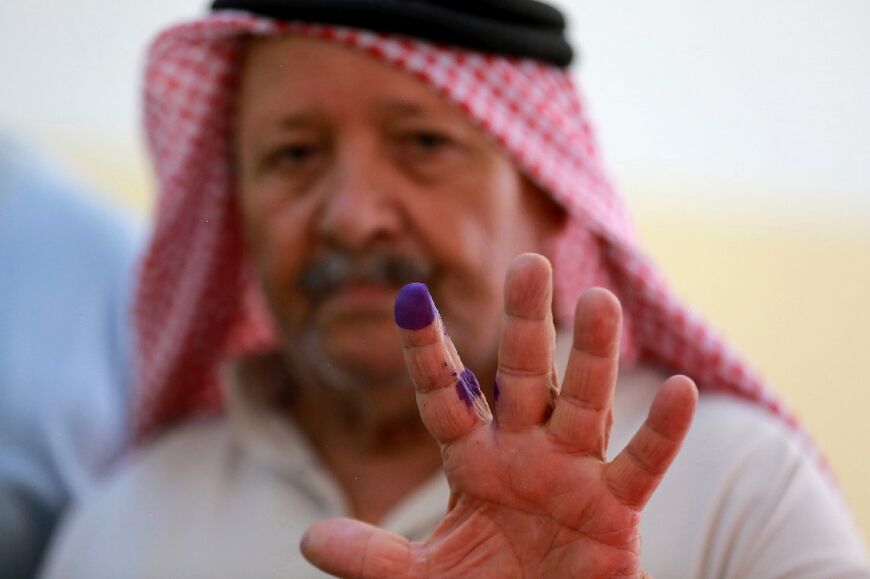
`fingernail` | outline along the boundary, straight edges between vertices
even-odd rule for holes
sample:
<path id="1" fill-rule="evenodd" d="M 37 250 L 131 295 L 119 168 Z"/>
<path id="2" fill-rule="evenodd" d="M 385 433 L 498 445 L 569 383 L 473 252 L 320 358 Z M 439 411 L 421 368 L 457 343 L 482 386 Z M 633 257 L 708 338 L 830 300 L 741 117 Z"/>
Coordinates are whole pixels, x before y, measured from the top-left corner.
<path id="1" fill-rule="evenodd" d="M 404 329 L 413 330 L 420 330 L 431 324 L 435 318 L 435 307 L 430 294 L 426 285 L 422 283 L 412 283 L 404 286 L 398 293 L 395 303 L 394 314 L 396 324 Z"/>

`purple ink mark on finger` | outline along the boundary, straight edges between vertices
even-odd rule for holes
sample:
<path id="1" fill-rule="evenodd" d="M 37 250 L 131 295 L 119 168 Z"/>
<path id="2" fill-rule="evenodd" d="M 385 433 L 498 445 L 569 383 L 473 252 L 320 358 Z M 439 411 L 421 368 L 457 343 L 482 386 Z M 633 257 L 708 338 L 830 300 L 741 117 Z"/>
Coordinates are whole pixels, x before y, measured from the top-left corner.
<path id="1" fill-rule="evenodd" d="M 498 382 L 494 380 L 493 385 L 493 398 L 494 402 L 497 402 L 499 398 L 500 392 Z"/>
<path id="2" fill-rule="evenodd" d="M 435 320 L 436 310 L 430 294 L 425 284 L 421 283 L 412 283 L 403 286 L 396 297 L 394 312 L 395 321 L 401 328 L 409 330 L 420 330 L 430 325 Z"/>
<path id="3" fill-rule="evenodd" d="M 470 369 L 466 368 L 461 374 L 456 384 L 456 391 L 458 396 L 467 406 L 472 407 L 476 399 L 481 396 L 481 388 L 475 375 Z"/>

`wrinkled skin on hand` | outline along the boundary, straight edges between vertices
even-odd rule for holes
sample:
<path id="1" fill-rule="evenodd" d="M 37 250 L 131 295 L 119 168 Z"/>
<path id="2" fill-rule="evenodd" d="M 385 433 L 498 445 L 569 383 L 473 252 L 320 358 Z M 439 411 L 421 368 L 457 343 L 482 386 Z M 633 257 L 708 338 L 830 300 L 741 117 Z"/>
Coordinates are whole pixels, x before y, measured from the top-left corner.
<path id="1" fill-rule="evenodd" d="M 697 390 L 690 379 L 675 375 L 662 385 L 647 419 L 625 449 L 609 463 L 605 457 L 612 420 L 613 393 L 617 371 L 621 309 L 616 297 L 603 289 L 590 289 L 579 300 L 576 311 L 573 347 L 564 379 L 559 387 L 553 365 L 555 334 L 551 311 L 551 268 L 543 257 L 527 253 L 515 260 L 507 277 L 497 376 L 498 394 L 493 415 L 479 391 L 457 380 L 465 370 L 437 315 L 421 329 L 400 328 L 407 365 L 417 391 L 418 408 L 425 425 L 441 445 L 444 469 L 452 492 L 448 513 L 430 537 L 418 543 L 352 519 L 330 519 L 313 524 L 302 539 L 302 552 L 308 560 L 325 571 L 342 577 L 611 578 L 647 577 L 640 567 L 641 539 L 638 531 L 643 509 L 674 458 L 688 430 L 697 400 Z M 400 294 L 401 307 L 426 308 L 429 299 Z"/>

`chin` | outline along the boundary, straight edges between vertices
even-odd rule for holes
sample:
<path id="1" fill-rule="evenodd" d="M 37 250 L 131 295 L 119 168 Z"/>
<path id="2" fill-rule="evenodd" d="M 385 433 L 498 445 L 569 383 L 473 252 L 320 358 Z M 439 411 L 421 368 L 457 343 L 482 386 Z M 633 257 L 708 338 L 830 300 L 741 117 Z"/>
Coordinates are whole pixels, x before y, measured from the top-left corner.
<path id="1" fill-rule="evenodd" d="M 315 381 L 330 385 L 337 390 L 346 391 L 351 390 L 389 388 L 398 384 L 407 385 L 409 380 L 396 330 L 391 323 L 387 327 L 381 326 L 335 329 L 328 331 L 315 331 L 307 332 L 293 358 L 307 371 L 313 373 Z"/>

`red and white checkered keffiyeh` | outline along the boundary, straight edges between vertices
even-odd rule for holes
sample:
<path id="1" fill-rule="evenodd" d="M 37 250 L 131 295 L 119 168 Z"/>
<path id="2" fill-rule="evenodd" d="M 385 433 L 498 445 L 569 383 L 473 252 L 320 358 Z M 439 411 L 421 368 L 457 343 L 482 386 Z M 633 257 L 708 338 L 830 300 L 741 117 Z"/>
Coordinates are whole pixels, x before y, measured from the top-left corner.
<path id="1" fill-rule="evenodd" d="M 168 29 L 155 40 L 148 55 L 145 86 L 145 125 L 160 189 L 155 228 L 142 268 L 135 309 L 138 335 L 140 386 L 136 415 L 138 440 L 144 441 L 165 428 L 195 414 L 221 410 L 217 368 L 223 359 L 276 347 L 277 337 L 248 270 L 232 188 L 230 153 L 233 102 L 244 35 L 296 34 L 341 43 L 410 73 L 448 98 L 502 146 L 521 170 L 569 212 L 569 225 L 554 249 L 556 316 L 570 321 L 578 294 L 594 284 L 611 288 L 625 307 L 624 356 L 692 376 L 702 390 L 728 393 L 761 405 L 801 432 L 791 414 L 706 325 L 675 300 L 659 273 L 637 247 L 625 207 L 606 177 L 577 89 L 567 71 L 535 61 L 486 55 L 402 37 L 333 26 L 279 22 L 238 12 L 213 15 Z M 805 438 L 810 452 L 816 448 Z"/>

